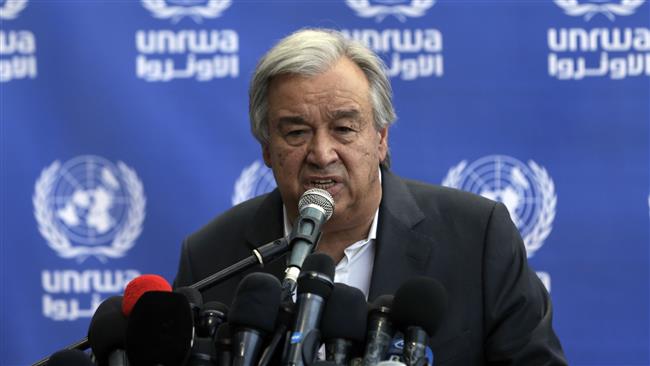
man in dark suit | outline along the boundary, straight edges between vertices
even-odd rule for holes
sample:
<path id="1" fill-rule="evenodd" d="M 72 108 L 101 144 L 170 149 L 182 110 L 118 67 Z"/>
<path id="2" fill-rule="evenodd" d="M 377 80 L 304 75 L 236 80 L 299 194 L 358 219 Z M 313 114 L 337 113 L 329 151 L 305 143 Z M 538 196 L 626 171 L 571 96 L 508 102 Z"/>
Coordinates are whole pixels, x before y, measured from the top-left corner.
<path id="1" fill-rule="evenodd" d="M 333 216 L 322 228 L 322 237 L 316 250 L 329 254 L 337 264 L 336 280 L 359 287 L 371 300 L 381 294 L 392 294 L 406 279 L 424 275 L 437 279 L 446 288 L 449 298 L 449 310 L 431 342 L 438 365 L 566 365 L 563 352 L 551 325 L 552 312 L 548 293 L 528 265 L 522 240 L 504 205 L 468 193 L 401 179 L 389 172 L 388 128 L 396 118 L 392 106 L 390 85 L 378 57 L 362 45 L 347 40 L 337 32 L 322 30 L 302 30 L 284 39 L 264 56 L 258 65 L 250 88 L 250 114 L 253 133 L 261 144 L 265 163 L 272 168 L 279 189 L 268 194 L 243 203 L 220 216 L 185 241 L 175 285 L 182 286 L 195 282 L 249 255 L 251 249 L 286 235 L 297 216 L 298 198 L 309 188 L 327 189 L 337 203 Z M 205 293 L 207 299 L 230 303 L 240 276 L 217 286 Z M 282 277 L 283 261 L 279 260 L 263 269 Z"/>

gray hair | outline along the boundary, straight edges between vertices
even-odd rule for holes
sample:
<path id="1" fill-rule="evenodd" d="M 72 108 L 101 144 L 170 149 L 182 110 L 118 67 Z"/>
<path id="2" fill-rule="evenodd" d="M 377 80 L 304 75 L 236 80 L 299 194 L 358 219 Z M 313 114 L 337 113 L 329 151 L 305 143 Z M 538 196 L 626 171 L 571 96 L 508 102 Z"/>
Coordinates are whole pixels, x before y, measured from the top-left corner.
<path id="1" fill-rule="evenodd" d="M 392 103 L 392 89 L 385 71 L 385 66 L 382 60 L 372 51 L 360 43 L 346 38 L 339 31 L 324 29 L 306 29 L 295 32 L 283 39 L 264 55 L 258 63 L 249 87 L 249 114 L 252 132 L 256 139 L 264 146 L 269 140 L 268 113 L 268 87 L 273 77 L 284 74 L 295 74 L 309 76 L 314 76 L 325 72 L 342 57 L 347 57 L 357 65 L 363 72 L 368 80 L 375 127 L 378 131 L 391 125 L 396 119 Z M 388 168 L 390 164 L 389 153 L 381 165 Z"/>

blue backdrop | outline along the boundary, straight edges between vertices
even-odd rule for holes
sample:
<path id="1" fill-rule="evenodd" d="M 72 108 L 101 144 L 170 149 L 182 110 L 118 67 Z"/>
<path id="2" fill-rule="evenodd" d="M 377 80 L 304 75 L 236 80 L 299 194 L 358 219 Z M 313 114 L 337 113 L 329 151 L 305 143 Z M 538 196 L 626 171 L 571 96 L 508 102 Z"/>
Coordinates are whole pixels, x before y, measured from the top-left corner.
<path id="1" fill-rule="evenodd" d="M 385 59 L 392 78 L 399 120 L 389 132 L 394 171 L 403 176 L 465 189 L 505 202 L 526 241 L 529 260 L 551 292 L 555 309 L 554 325 L 572 365 L 648 365 L 650 337 L 649 202 L 650 144 L 650 5 L 644 0 L 433 1 L 429 0 L 269 1 L 189 0 L 95 1 L 0 0 L 1 227 L 0 365 L 27 365 L 85 335 L 93 308 L 104 298 L 122 292 L 125 282 L 141 273 L 159 273 L 171 281 L 175 275 L 181 239 L 233 204 L 273 188 L 274 182 L 260 160 L 260 148 L 248 130 L 247 86 L 257 59 L 280 38 L 302 27 L 335 27 L 373 47 Z"/>

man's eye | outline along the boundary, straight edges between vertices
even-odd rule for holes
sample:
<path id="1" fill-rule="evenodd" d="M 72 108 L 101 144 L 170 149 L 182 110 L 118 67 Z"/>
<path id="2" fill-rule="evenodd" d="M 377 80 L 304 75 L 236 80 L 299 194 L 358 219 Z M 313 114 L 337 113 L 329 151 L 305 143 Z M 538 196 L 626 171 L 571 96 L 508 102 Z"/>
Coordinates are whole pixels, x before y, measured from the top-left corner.
<path id="1" fill-rule="evenodd" d="M 339 126 L 341 127 L 336 127 L 335 130 L 340 133 L 351 133 L 355 131 L 355 130 L 349 127 L 345 126 Z"/>
<path id="2" fill-rule="evenodd" d="M 291 130 L 286 133 L 286 135 L 292 137 L 296 137 L 304 135 L 306 132 L 307 134 L 307 130 L 301 129 L 297 130 Z"/>

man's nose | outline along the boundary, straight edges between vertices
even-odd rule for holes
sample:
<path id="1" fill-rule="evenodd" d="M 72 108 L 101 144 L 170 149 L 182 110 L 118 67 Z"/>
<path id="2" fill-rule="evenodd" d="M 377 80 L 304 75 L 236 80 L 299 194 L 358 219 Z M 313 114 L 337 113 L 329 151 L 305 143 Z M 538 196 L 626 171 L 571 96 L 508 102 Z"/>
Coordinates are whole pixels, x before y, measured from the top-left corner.
<path id="1" fill-rule="evenodd" d="M 319 130 L 314 135 L 309 144 L 309 151 L 307 157 L 308 162 L 320 168 L 324 168 L 337 161 L 339 157 L 336 148 L 336 142 L 328 132 L 323 130 Z"/>

